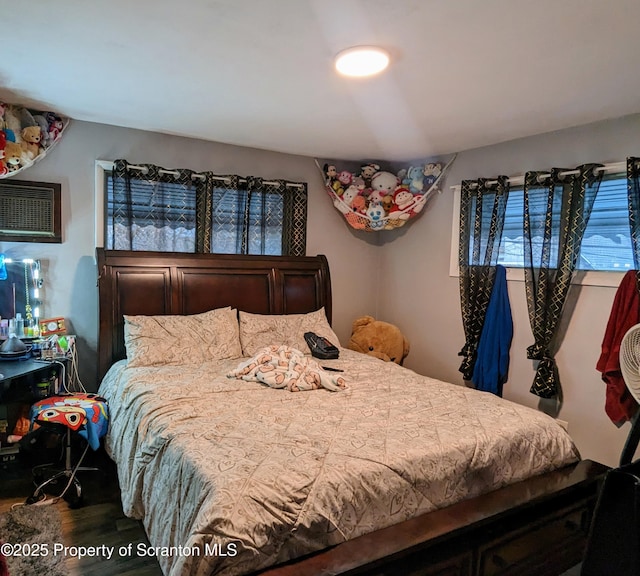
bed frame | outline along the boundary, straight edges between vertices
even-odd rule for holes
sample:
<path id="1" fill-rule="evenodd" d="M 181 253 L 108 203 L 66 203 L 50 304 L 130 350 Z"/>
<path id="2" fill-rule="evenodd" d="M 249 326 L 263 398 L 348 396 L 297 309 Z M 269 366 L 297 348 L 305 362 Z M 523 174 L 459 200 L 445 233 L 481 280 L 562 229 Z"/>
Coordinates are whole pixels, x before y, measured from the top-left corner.
<path id="1" fill-rule="evenodd" d="M 260 572 L 264 576 L 332 575 L 491 576 L 557 576 L 582 560 L 594 505 L 607 467 L 585 459 L 574 465 L 518 483 L 355 539 L 295 561 Z M 124 357 L 123 314 L 192 314 L 227 305 L 249 312 L 267 314 L 307 313 L 324 307 L 331 323 L 331 280 L 326 257 L 285 257 L 110 251 L 97 249 L 100 314 L 99 339 L 99 379 L 103 377 L 111 364 Z"/>

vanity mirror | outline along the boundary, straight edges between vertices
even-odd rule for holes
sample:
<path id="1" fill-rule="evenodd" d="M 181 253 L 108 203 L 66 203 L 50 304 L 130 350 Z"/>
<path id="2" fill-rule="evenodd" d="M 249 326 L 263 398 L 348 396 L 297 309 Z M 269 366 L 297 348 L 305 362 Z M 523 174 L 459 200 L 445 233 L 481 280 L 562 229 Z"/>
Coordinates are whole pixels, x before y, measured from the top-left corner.
<path id="1" fill-rule="evenodd" d="M 21 318 L 24 326 L 24 336 L 35 336 L 33 329 L 37 324 L 39 319 L 43 317 L 43 286 L 42 264 L 41 260 L 31 259 L 25 259 L 21 260 L 8 258 L 0 254 L 0 337 L 6 338 L 5 327 L 9 319 Z"/>

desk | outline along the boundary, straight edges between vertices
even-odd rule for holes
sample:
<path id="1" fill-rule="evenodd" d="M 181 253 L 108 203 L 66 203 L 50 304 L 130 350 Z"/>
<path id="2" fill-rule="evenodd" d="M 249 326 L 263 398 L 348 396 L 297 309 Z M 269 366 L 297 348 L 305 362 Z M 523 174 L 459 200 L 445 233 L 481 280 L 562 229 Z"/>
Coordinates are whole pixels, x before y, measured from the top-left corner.
<path id="1" fill-rule="evenodd" d="M 7 436 L 12 434 L 18 418 L 36 401 L 42 398 L 37 387 L 38 382 L 49 381 L 53 375 L 59 375 L 67 365 L 67 358 L 62 358 L 55 361 L 45 361 L 37 359 L 5 360 L 0 361 L 0 414 L 0 465 L 13 459 L 18 450 L 17 445 L 7 444 Z M 45 392 L 54 392 L 54 390 L 45 390 Z"/>
<path id="2" fill-rule="evenodd" d="M 19 378 L 38 372 L 56 367 L 56 363 L 50 361 L 46 361 L 35 359 L 24 359 L 20 360 L 6 360 L 0 361 L 0 384 L 4 388 L 5 383 L 14 379 Z M 61 360 L 66 363 L 66 357 Z"/>

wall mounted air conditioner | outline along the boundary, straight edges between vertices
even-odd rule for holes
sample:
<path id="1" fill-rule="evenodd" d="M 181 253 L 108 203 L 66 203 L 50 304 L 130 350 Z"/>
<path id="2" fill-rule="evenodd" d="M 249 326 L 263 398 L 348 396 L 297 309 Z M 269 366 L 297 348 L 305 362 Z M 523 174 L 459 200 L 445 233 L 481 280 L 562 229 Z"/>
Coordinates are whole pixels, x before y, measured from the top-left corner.
<path id="1" fill-rule="evenodd" d="M 62 243 L 61 222 L 61 185 L 54 183 L 36 182 L 12 180 L 0 181 L 0 241 L 58 243 Z"/>

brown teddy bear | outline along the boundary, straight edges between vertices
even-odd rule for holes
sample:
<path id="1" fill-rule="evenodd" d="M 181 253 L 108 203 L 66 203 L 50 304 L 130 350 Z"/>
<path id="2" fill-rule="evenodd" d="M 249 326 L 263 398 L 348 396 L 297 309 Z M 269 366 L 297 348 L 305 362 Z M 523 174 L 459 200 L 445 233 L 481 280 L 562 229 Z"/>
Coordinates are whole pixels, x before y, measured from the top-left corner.
<path id="1" fill-rule="evenodd" d="M 347 347 L 352 350 L 373 356 L 386 361 L 390 361 L 402 365 L 404 359 L 410 351 L 410 343 L 397 326 L 386 322 L 376 320 L 371 316 L 367 315 L 356 319 L 353 324 L 351 338 Z"/>
<path id="2" fill-rule="evenodd" d="M 22 141 L 21 145 L 24 151 L 32 161 L 34 159 L 38 156 L 40 149 L 40 144 L 42 136 L 40 126 L 28 126 L 23 129 L 21 134 L 22 138 Z"/>
<path id="3" fill-rule="evenodd" d="M 21 145 L 13 142 L 7 141 L 5 147 L 4 154 L 5 152 L 4 162 L 9 173 L 17 170 L 21 167 L 22 155 L 22 150 Z"/>

